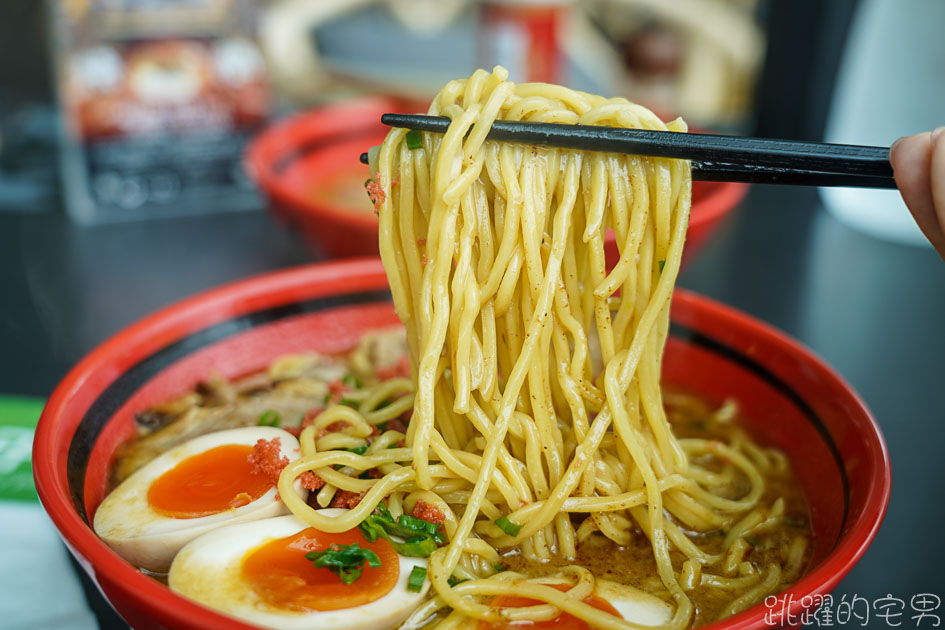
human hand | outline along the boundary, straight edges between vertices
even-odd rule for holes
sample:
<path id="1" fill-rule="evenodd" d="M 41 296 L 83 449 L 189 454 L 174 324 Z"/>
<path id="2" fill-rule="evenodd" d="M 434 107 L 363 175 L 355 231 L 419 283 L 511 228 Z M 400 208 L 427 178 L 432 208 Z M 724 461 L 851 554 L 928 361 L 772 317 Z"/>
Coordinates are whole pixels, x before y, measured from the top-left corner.
<path id="1" fill-rule="evenodd" d="M 904 201 L 922 232 L 945 261 L 945 127 L 940 127 L 930 132 L 925 132 L 899 139 L 890 148 L 890 161 L 893 167 L 895 180 Z"/>

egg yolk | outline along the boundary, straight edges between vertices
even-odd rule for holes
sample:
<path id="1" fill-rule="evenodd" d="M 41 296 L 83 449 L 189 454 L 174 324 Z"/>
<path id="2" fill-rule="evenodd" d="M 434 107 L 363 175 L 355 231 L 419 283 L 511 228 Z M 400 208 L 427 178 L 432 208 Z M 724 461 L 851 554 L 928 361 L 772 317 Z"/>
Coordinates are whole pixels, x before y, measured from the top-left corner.
<path id="1" fill-rule="evenodd" d="M 206 516 L 247 505 L 267 492 L 273 485 L 271 477 L 255 471 L 249 459 L 254 447 L 247 445 L 230 444 L 216 447 L 184 459 L 153 482 L 148 491 L 147 500 L 156 512 L 172 518 L 187 519 Z"/>
<path id="2" fill-rule="evenodd" d="M 511 621 L 500 623 L 491 623 L 480 621 L 476 630 L 516 630 L 521 629 L 536 630 L 540 629 L 557 630 L 590 630 L 591 626 L 584 621 L 568 613 L 564 612 L 549 620 L 543 621 Z M 533 606 L 543 604 L 543 602 L 513 595 L 501 595 L 491 600 L 490 605 L 494 607 L 508 607 L 513 608 Z M 615 616 L 621 617 L 618 611 L 607 601 L 593 594 L 583 599 L 584 603 Z M 552 584 L 547 586 L 563 591 L 569 590 L 567 585 Z"/>
<path id="3" fill-rule="evenodd" d="M 378 600 L 391 591 L 398 582 L 400 571 L 399 556 L 387 540 L 381 539 L 369 544 L 358 528 L 339 533 L 326 533 L 309 527 L 294 535 L 268 542 L 250 552 L 243 558 L 241 572 L 243 581 L 249 585 L 265 603 L 277 608 L 302 612 L 335 610 L 356 607 Z M 309 552 L 323 550 L 332 545 L 349 545 L 357 542 L 362 549 L 369 549 L 375 552 L 381 561 L 381 567 L 371 567 L 365 563 L 360 577 L 350 584 L 344 584 L 339 577 L 326 568 L 318 568 L 304 556 Z"/>

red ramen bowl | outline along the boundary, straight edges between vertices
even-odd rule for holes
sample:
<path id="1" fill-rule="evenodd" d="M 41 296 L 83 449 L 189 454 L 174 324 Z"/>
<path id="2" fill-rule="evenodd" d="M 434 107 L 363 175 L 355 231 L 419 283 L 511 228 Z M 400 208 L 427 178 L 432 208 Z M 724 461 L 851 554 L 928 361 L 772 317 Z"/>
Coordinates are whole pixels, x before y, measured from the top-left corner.
<path id="1" fill-rule="evenodd" d="M 298 228 L 308 241 L 332 258 L 378 254 L 377 220 L 364 188 L 365 181 L 370 176 L 368 168 L 359 162 L 360 154 L 383 141 L 389 128 L 380 123 L 380 115 L 386 112 L 411 110 L 426 111 L 424 106 L 412 106 L 389 99 L 379 97 L 348 102 L 303 113 L 274 124 L 255 138 L 247 148 L 246 161 L 248 170 L 266 196 L 274 214 Z M 693 182 L 692 207 L 683 262 L 688 262 L 737 206 L 748 190 L 748 184 L 727 182 Z M 619 256 L 612 233 L 604 244 L 608 265 L 613 267 Z"/>
<path id="2" fill-rule="evenodd" d="M 108 468 L 117 447 L 134 435 L 134 412 L 188 390 L 214 370 L 229 378 L 262 369 L 279 355 L 309 349 L 335 353 L 350 349 L 366 329 L 397 323 L 382 266 L 375 258 L 307 266 L 248 279 L 184 300 L 133 325 L 99 346 L 74 368 L 51 395 L 36 432 L 32 461 L 39 497 L 66 544 L 119 614 L 135 628 L 235 629 L 252 627 L 182 598 L 120 558 L 96 536 L 89 525 L 104 493 Z M 748 429 L 759 442 L 785 450 L 809 502 L 813 534 L 812 557 L 807 575 L 780 596 L 778 605 L 760 605 L 707 627 L 715 630 L 761 628 L 820 602 L 864 553 L 880 526 L 889 498 L 890 472 L 886 449 L 878 427 L 859 397 L 837 374 L 801 345 L 766 325 L 722 305 L 682 290 L 673 297 L 671 332 L 664 360 L 664 381 L 716 401 L 732 395 L 741 403 Z"/>

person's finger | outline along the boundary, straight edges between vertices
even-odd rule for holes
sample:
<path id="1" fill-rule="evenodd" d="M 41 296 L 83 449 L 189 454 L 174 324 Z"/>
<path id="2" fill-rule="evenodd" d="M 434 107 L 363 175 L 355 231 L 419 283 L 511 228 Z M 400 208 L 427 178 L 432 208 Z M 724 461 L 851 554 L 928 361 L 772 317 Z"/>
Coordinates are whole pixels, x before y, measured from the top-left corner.
<path id="1" fill-rule="evenodd" d="M 902 197 L 923 233 L 945 260 L 945 233 L 940 223 L 933 196 L 931 176 L 932 160 L 932 133 L 925 132 L 899 139 L 890 149 L 890 158 L 894 171 L 894 176 Z"/>
<path id="2" fill-rule="evenodd" d="M 931 149 L 930 172 L 933 202 L 938 222 L 940 233 L 945 233 L 945 127 L 939 127 L 931 133 Z"/>

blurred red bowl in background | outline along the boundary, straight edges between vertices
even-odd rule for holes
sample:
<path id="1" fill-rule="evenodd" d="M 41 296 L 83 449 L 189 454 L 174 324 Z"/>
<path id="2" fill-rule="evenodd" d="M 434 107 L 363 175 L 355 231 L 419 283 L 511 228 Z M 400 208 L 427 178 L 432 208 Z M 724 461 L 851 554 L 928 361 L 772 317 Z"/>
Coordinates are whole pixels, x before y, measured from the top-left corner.
<path id="1" fill-rule="evenodd" d="M 360 154 L 383 141 L 389 128 L 380 123 L 382 113 L 406 111 L 405 103 L 384 97 L 371 97 L 347 101 L 298 114 L 274 124 L 258 135 L 247 148 L 246 163 L 249 172 L 268 199 L 272 211 L 280 218 L 299 229 L 306 239 L 326 255 L 333 258 L 377 254 L 377 220 L 363 184 L 370 177 L 369 168 L 359 162 Z"/>
<path id="2" fill-rule="evenodd" d="M 384 112 L 413 112 L 426 110 L 422 104 L 410 104 L 384 97 L 375 97 L 348 101 L 299 114 L 274 124 L 258 135 L 249 145 L 246 156 L 247 168 L 267 198 L 274 213 L 300 230 L 304 237 L 326 255 L 335 258 L 377 254 L 377 220 L 363 185 L 370 175 L 368 168 L 359 162 L 360 154 L 383 141 L 389 128 L 379 122 Z M 729 214 L 735 209 L 748 190 L 748 184 L 724 182 L 694 182 L 692 208 L 683 263 L 691 260 Z M 604 245 L 608 265 L 613 266 L 620 257 L 611 234 Z"/>

